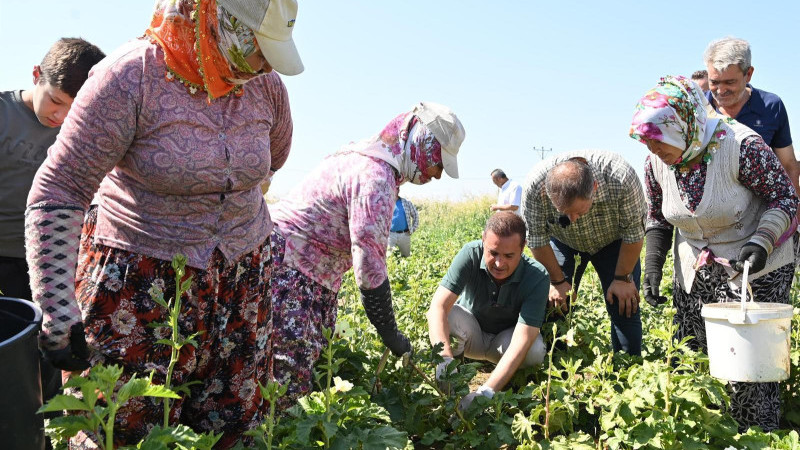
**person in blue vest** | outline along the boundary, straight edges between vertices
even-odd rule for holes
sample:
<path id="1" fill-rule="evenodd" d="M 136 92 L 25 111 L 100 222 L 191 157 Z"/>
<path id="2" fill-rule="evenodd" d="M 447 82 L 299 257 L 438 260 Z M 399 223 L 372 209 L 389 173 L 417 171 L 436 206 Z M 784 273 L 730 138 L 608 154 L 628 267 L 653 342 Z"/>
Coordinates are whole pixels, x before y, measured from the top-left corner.
<path id="1" fill-rule="evenodd" d="M 406 199 L 398 196 L 393 213 L 388 244 L 389 249 L 395 247 L 399 249 L 401 256 L 406 257 L 410 256 L 411 243 L 410 236 L 414 233 L 418 226 L 419 219 L 417 210 L 413 203 Z"/>

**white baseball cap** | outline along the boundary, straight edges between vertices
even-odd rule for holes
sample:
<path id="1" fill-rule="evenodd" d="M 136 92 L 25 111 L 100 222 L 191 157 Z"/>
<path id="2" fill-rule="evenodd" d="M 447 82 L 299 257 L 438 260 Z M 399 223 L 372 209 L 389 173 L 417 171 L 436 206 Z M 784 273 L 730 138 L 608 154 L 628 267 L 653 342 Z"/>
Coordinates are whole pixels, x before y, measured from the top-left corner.
<path id="1" fill-rule="evenodd" d="M 412 111 L 433 134 L 439 142 L 441 146 L 442 159 L 444 170 L 451 178 L 458 178 L 457 154 L 465 137 L 465 132 L 463 126 L 453 111 L 443 105 L 431 102 L 420 102 Z"/>
<path id="2" fill-rule="evenodd" d="M 304 67 L 292 38 L 292 33 L 296 19 L 297 11 L 297 0 L 218 0 L 219 4 L 248 27 L 252 29 L 262 53 L 271 67 L 280 74 L 287 75 L 297 75 L 304 71 Z"/>

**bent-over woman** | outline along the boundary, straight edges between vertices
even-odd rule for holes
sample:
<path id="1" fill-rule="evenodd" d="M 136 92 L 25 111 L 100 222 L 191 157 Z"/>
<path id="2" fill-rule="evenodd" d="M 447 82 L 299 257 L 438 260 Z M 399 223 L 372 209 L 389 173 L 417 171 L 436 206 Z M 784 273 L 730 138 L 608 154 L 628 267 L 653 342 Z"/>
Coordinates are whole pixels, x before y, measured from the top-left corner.
<path id="1" fill-rule="evenodd" d="M 376 328 L 384 344 L 397 356 L 412 350 L 409 341 L 397 328 L 392 303 L 386 261 L 387 246 L 394 205 L 397 199 L 399 186 L 405 182 L 423 184 L 440 177 L 443 170 L 454 179 L 458 176 L 456 156 L 464 137 L 463 127 L 454 113 L 444 106 L 423 101 L 410 111 L 395 117 L 377 136 L 347 145 L 325 159 L 291 192 L 271 209 L 275 227 L 272 234 L 273 269 L 272 284 L 274 326 L 273 367 L 275 380 L 288 385 L 288 392 L 279 405 L 285 409 L 311 390 L 314 364 L 326 343 L 322 334 L 323 327 L 334 328 L 337 311 L 337 296 L 344 273 L 352 267 L 368 318 Z"/>

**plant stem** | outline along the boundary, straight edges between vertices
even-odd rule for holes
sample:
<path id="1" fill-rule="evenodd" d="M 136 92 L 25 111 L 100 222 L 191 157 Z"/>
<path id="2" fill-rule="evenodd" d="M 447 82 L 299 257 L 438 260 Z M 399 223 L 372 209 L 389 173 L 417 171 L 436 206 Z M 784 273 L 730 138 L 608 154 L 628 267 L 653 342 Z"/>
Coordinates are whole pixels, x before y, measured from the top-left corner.
<path id="1" fill-rule="evenodd" d="M 174 300 L 169 311 L 169 322 L 171 330 L 171 354 L 165 381 L 165 388 L 171 389 L 171 380 L 175 365 L 178 360 L 178 355 L 179 345 L 178 347 L 179 335 L 178 318 L 181 308 L 181 299 L 183 292 L 181 288 L 181 284 L 184 271 L 183 267 L 175 270 L 176 274 L 175 277 L 176 287 Z M 170 404 L 171 400 L 168 398 L 164 398 L 164 414 L 163 425 L 165 428 L 169 426 Z"/>
<path id="2" fill-rule="evenodd" d="M 106 423 L 103 428 L 105 435 L 105 450 L 114 450 L 114 442 L 113 435 L 115 418 L 117 410 L 116 402 L 109 402 L 109 414 Z"/>
<path id="3" fill-rule="evenodd" d="M 379 376 L 385 366 L 386 363 L 390 354 L 390 349 L 386 348 L 379 362 L 375 375 L 375 382 L 372 389 L 373 394 L 377 394 L 379 384 L 380 386 Z"/>
<path id="4" fill-rule="evenodd" d="M 325 397 L 326 417 L 326 422 L 329 424 L 332 416 L 331 408 L 330 407 L 332 394 L 331 389 L 333 366 L 332 367 L 333 359 L 332 336 L 328 337 L 328 347 L 326 352 L 327 364 Z M 325 440 L 325 448 L 330 448 L 330 439 L 323 426 L 322 429 Z"/>
<path id="5" fill-rule="evenodd" d="M 545 398 L 545 418 L 544 429 L 545 439 L 549 439 L 549 428 L 550 408 L 549 399 L 552 376 L 553 362 L 553 354 L 556 342 L 558 341 L 557 332 L 557 326 L 553 323 L 553 333 L 554 339 L 550 349 L 549 356 L 548 377 Z"/>
<path id="6" fill-rule="evenodd" d="M 273 433 L 275 426 L 275 404 L 276 402 L 274 398 L 270 403 L 270 408 L 268 422 L 268 427 L 267 446 L 268 450 L 272 450 L 272 445 Z"/>

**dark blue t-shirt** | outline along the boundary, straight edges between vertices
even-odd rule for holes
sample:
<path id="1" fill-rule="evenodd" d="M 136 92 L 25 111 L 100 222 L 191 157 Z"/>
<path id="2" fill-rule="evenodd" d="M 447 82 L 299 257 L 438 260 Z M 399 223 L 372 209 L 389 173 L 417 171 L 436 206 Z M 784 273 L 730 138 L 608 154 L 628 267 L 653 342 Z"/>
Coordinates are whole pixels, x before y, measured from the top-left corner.
<path id="1" fill-rule="evenodd" d="M 748 84 L 752 91 L 749 99 L 735 118 L 739 122 L 747 126 L 759 134 L 771 148 L 781 148 L 789 146 L 792 142 L 787 112 L 782 101 L 777 95 L 755 88 Z M 706 93 L 708 100 L 715 110 L 719 111 L 710 91 Z"/>

